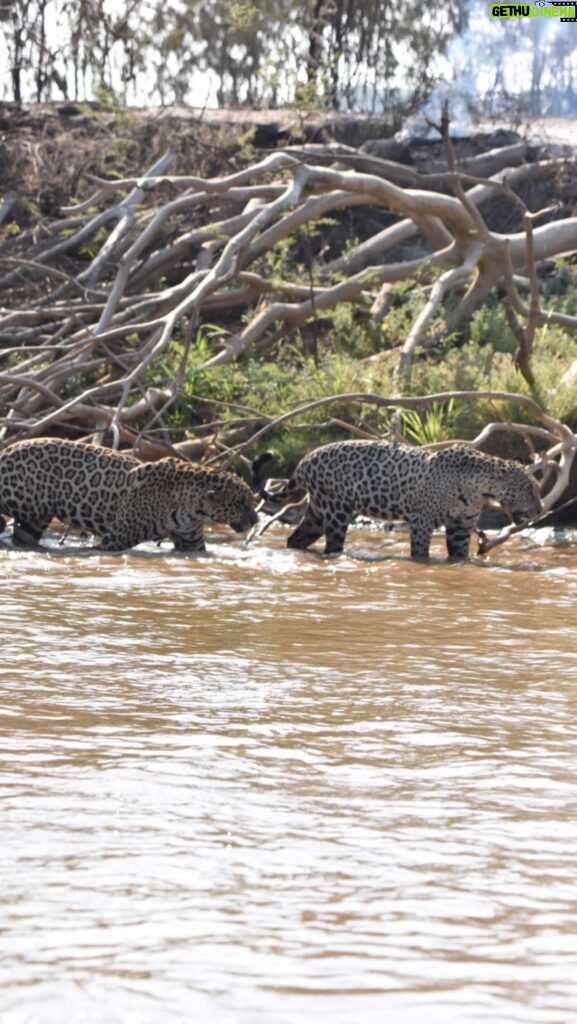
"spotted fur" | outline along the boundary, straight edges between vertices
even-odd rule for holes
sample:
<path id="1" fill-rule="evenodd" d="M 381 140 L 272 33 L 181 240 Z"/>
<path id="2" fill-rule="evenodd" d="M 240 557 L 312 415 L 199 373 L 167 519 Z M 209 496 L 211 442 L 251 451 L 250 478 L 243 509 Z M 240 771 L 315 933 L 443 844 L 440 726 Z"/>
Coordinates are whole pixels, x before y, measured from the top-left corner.
<path id="1" fill-rule="evenodd" d="M 450 558 L 463 559 L 468 555 L 471 537 L 483 506 L 499 506 L 518 524 L 528 522 L 542 510 L 537 482 L 520 463 L 482 453 L 464 444 L 455 444 L 437 451 L 412 447 L 396 442 L 351 440 L 318 447 L 300 461 L 291 480 L 289 490 L 306 489 L 309 499 L 304 518 L 288 539 L 288 547 L 305 549 L 324 534 L 326 538 L 325 554 L 342 552 L 347 529 L 354 514 L 389 520 L 404 520 L 409 524 L 412 558 L 428 558 L 432 532 L 441 526 L 445 526 L 447 551 Z"/>
<path id="2" fill-rule="evenodd" d="M 252 492 L 240 478 L 232 473 L 213 471 L 171 456 L 152 463 L 142 463 L 129 454 L 94 445 L 64 440 L 40 438 L 18 442 L 0 451 L 0 514 L 14 518 L 13 540 L 16 545 L 36 544 L 53 518 L 99 536 L 101 548 L 109 551 L 127 549 L 147 540 L 171 539 L 178 550 L 205 551 L 203 524 L 209 522 L 229 524 L 236 532 L 245 532 L 258 522 Z"/>

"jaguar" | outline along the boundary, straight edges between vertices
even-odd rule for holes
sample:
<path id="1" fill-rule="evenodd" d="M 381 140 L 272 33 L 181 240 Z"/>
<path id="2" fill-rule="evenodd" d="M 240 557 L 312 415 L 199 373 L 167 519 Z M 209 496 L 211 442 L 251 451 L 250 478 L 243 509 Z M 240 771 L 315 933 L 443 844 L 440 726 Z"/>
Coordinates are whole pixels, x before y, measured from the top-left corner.
<path id="1" fill-rule="evenodd" d="M 206 551 L 203 527 L 206 522 L 229 524 L 235 532 L 244 533 L 258 522 L 253 493 L 248 485 L 236 474 L 203 467 L 175 457 L 167 457 L 154 462 L 141 462 L 129 452 L 113 450 L 99 445 L 54 438 L 34 438 L 13 443 L 0 452 L 0 533 L 6 529 L 5 515 L 14 519 L 13 543 L 18 546 L 36 545 L 53 519 L 100 537 L 99 549 L 110 551 L 128 549 L 144 541 L 170 539 L 176 549 L 199 552 Z"/>
<path id="2" fill-rule="evenodd" d="M 469 555 L 470 540 L 484 506 L 497 506 L 506 512 L 516 525 L 527 523 L 541 512 L 542 506 L 538 485 L 531 473 L 519 462 L 483 453 L 464 443 L 455 443 L 437 450 L 414 447 L 398 441 L 347 440 L 317 447 L 299 462 L 282 495 L 285 501 L 298 494 L 309 494 L 304 516 L 286 542 L 290 548 L 305 549 L 325 534 L 325 554 L 342 553 L 348 527 L 355 514 L 381 519 L 406 521 L 410 529 L 411 558 L 428 558 L 433 531 L 444 525 L 447 553 L 451 559 L 464 559 Z M 279 493 L 273 496 L 278 508 Z"/>

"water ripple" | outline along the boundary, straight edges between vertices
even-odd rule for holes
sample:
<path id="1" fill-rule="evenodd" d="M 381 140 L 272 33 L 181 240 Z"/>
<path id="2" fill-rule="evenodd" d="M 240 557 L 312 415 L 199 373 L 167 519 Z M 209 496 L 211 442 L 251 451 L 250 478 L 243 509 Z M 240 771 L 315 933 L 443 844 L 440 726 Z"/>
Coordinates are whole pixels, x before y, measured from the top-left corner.
<path id="1" fill-rule="evenodd" d="M 569 553 L 524 542 L 486 562 L 413 564 L 406 556 L 406 541 L 371 535 L 355 537 L 351 556 L 324 561 L 315 554 L 217 541 L 210 558 L 182 558 L 146 550 L 130 556 L 6 553 L 1 564 L 0 767 L 2 826 L 0 968 L 0 1024 L 100 1021 L 111 1024 L 201 1021 L 205 1024 L 334 1024 L 404 1022 L 555 1024 L 577 1019 L 575 844 L 577 779 L 575 579 Z"/>

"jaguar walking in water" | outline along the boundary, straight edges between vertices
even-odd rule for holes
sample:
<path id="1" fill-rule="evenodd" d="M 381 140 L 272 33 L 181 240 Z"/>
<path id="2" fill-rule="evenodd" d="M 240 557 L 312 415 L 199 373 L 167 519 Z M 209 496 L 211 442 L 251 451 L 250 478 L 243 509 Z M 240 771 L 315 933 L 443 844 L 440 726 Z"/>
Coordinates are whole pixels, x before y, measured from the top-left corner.
<path id="1" fill-rule="evenodd" d="M 14 518 L 13 542 L 17 545 L 36 545 L 53 518 L 100 536 L 100 549 L 112 551 L 127 549 L 147 540 L 171 539 L 176 549 L 199 552 L 206 551 L 202 525 L 208 522 L 228 524 L 237 532 L 246 532 L 258 522 L 253 494 L 247 484 L 233 473 L 211 470 L 177 458 L 169 457 L 150 463 L 143 463 L 130 454 L 91 444 L 57 439 L 41 438 L 17 442 L 0 451 L 0 532 L 7 526 L 1 515 Z"/>
<path id="2" fill-rule="evenodd" d="M 471 536 L 484 506 L 499 506 L 518 525 L 528 522 L 539 514 L 542 508 L 538 485 L 532 475 L 519 462 L 482 453 L 465 444 L 456 443 L 439 450 L 412 447 L 399 442 L 352 440 L 323 445 L 305 456 L 297 466 L 283 496 L 288 499 L 299 490 L 306 490 L 309 499 L 304 518 L 286 541 L 290 548 L 306 549 L 324 534 L 326 539 L 325 554 L 342 553 L 347 529 L 355 513 L 386 520 L 405 520 L 410 526 L 411 558 L 428 558 L 432 532 L 441 526 L 445 526 L 447 551 L 450 558 L 463 559 L 468 556 Z M 274 498 L 278 507 L 279 495 L 275 494 Z"/>

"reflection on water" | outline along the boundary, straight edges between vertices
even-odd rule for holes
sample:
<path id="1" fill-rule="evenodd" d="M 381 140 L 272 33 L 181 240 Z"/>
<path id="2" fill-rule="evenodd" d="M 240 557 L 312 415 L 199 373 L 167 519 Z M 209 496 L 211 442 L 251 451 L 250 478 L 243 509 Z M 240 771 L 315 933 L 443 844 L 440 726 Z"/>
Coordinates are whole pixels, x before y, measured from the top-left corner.
<path id="1" fill-rule="evenodd" d="M 427 566 L 409 561 L 406 541 L 351 531 L 347 556 L 329 560 L 283 548 L 281 529 L 250 549 L 217 535 L 211 558 L 188 558 L 143 551 L 121 557 L 0 551 L 2 857 L 0 861 L 0 1024 L 101 1021 L 105 1024 L 318 1024 L 517 1022 L 547 1024 L 577 1020 L 576 852 L 577 774 L 577 547 L 538 546 L 524 539 L 464 565 L 448 565 L 440 556 Z"/>

